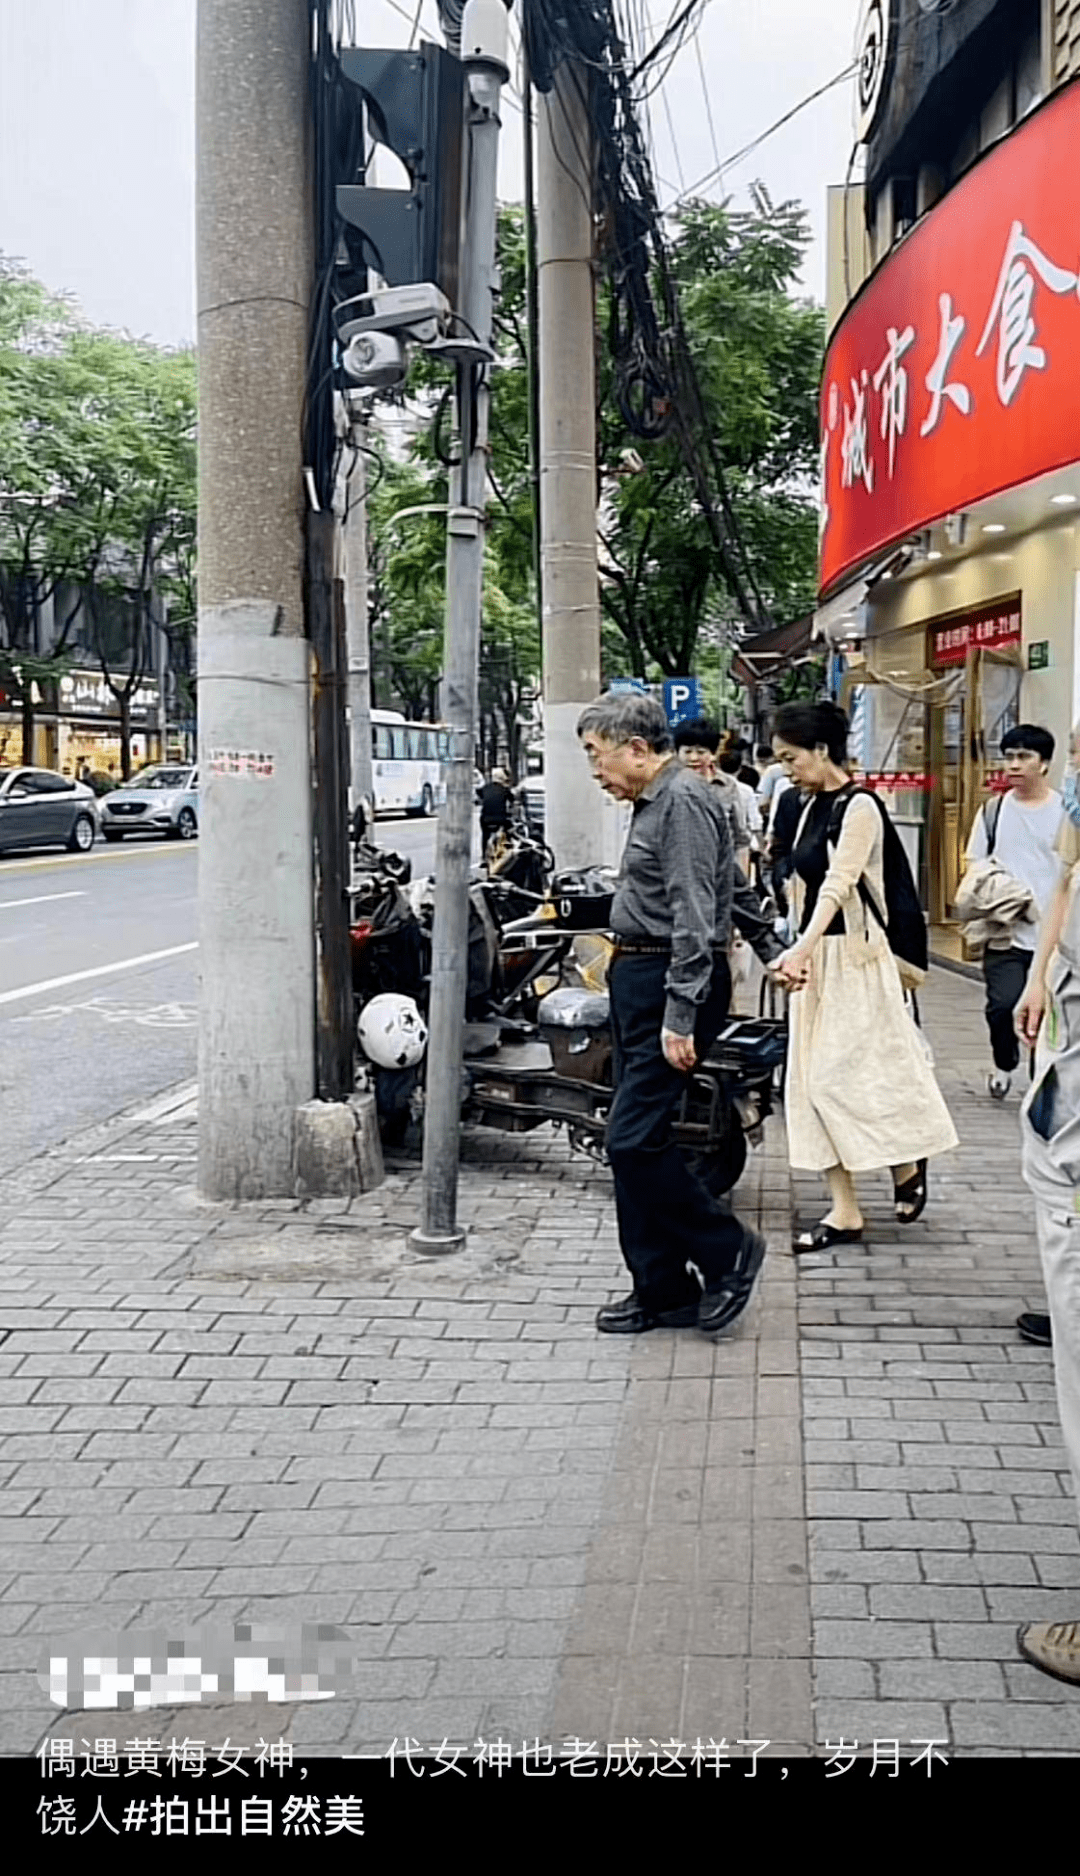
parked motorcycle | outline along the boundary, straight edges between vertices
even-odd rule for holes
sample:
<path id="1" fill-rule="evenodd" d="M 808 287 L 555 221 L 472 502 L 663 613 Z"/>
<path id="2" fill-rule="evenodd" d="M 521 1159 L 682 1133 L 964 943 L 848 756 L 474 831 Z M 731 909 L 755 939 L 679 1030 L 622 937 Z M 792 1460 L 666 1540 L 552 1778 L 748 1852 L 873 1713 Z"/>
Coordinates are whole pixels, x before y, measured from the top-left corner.
<path id="1" fill-rule="evenodd" d="M 598 868 L 553 876 L 544 896 L 499 876 L 478 877 L 472 885 L 462 1118 L 509 1133 L 529 1132 L 547 1122 L 566 1128 L 572 1145 L 602 1160 L 606 1121 L 613 1094 L 612 1049 L 606 978 L 613 947 L 609 931 L 613 881 Z M 774 1084 L 785 1057 L 785 1026 L 780 1020 L 730 1018 L 705 1060 L 687 1077 L 674 1134 L 715 1196 L 730 1190 L 743 1172 L 749 1138 L 756 1138 L 772 1104 Z M 354 899 L 353 942 L 354 982 L 361 1026 L 372 997 L 409 999 L 422 1023 L 427 1011 L 434 895 L 428 886 L 410 891 L 374 876 L 364 879 Z M 360 1029 L 371 1064 L 383 1136 L 389 1146 L 400 1142 L 422 1095 L 422 1062 L 414 1057 L 415 1031 L 405 1010 L 388 1010 L 387 1050 Z M 506 917 L 523 893 L 535 902 L 526 916 Z"/>

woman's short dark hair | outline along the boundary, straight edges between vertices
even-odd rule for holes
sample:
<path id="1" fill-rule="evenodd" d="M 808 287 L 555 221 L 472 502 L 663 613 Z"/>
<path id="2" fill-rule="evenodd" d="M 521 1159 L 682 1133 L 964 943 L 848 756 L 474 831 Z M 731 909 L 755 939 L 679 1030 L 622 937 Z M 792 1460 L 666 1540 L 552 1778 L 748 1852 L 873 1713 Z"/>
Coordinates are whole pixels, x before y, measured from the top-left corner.
<path id="1" fill-rule="evenodd" d="M 774 720 L 774 734 L 786 742 L 810 750 L 824 744 L 831 761 L 842 766 L 846 759 L 849 724 L 846 714 L 836 705 L 827 701 L 812 703 L 791 703 L 780 706 Z"/>
<path id="2" fill-rule="evenodd" d="M 1053 759 L 1055 744 L 1054 736 L 1043 727 L 1030 724 L 1019 724 L 1008 730 L 1001 740 L 1001 752 L 1003 756 L 1016 749 L 1034 753 L 1048 763 Z"/>
<path id="3" fill-rule="evenodd" d="M 674 745 L 677 750 L 688 747 L 706 748 L 715 753 L 720 740 L 720 731 L 718 725 L 709 718 L 701 717 L 680 722 L 674 729 Z"/>

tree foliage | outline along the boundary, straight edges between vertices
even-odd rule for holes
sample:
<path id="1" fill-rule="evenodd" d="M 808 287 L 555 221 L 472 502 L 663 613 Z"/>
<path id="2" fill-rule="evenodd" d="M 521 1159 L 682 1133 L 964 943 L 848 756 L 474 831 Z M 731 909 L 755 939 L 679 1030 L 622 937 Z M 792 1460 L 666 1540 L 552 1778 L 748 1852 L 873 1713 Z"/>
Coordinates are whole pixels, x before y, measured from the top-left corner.
<path id="1" fill-rule="evenodd" d="M 504 208 L 499 217 L 499 259 L 502 281 L 494 331 L 500 362 L 491 383 L 488 524 L 485 551 L 479 685 L 481 754 L 490 767 L 504 751 L 517 769 L 523 725 L 540 675 L 540 644 L 533 574 L 533 539 L 528 437 L 528 379 L 526 370 L 524 237 L 521 211 Z M 369 497 L 369 617 L 376 702 L 398 704 L 409 714 L 436 716 L 443 659 L 446 535 L 445 513 L 415 515 L 398 524 L 392 518 L 405 508 L 446 504 L 456 439 L 452 432 L 452 388 L 445 373 L 418 354 L 409 380 L 417 426 L 405 462 L 386 454 L 382 480 Z"/>
<path id="2" fill-rule="evenodd" d="M 20 266 L 0 256 L 0 684 L 23 708 L 24 749 L 31 747 L 35 689 L 55 681 L 70 661 L 80 598 L 89 610 L 93 642 L 106 680 L 120 703 L 123 765 L 127 770 L 130 698 L 147 671 L 151 595 L 165 596 L 192 624 L 196 481 L 196 383 L 194 353 L 165 351 L 86 324 L 67 298 L 51 295 Z M 37 619 L 49 600 L 64 604 L 49 646 L 38 644 Z"/>
<path id="3" fill-rule="evenodd" d="M 825 342 L 822 309 L 791 296 L 808 238 L 806 212 L 793 202 L 774 206 L 760 189 L 753 210 L 743 213 L 701 202 L 686 203 L 675 218 L 670 251 L 688 344 L 701 389 L 703 409 L 742 542 L 765 607 L 777 622 L 797 616 L 815 602 L 816 546 L 817 392 Z M 601 533 L 604 552 L 603 605 L 634 676 L 690 672 L 700 638 L 711 626 L 728 638 L 744 624 L 674 427 L 662 438 L 646 442 L 633 434 L 613 394 L 610 364 L 600 360 Z M 643 466 L 637 473 L 625 472 L 629 449 Z"/>
<path id="4" fill-rule="evenodd" d="M 817 392 L 824 346 L 822 309 L 791 296 L 808 238 L 806 215 L 796 203 L 774 206 L 760 189 L 749 213 L 693 201 L 681 208 L 672 229 L 672 265 L 708 425 L 740 534 L 765 606 L 778 622 L 798 616 L 814 604 L 817 549 Z M 702 665 L 719 676 L 723 651 L 744 624 L 675 428 L 659 439 L 643 442 L 620 411 L 604 337 L 609 310 L 602 292 L 598 306 L 598 529 L 600 540 L 603 664 L 606 675 L 679 675 Z M 519 209 L 503 209 L 497 229 L 501 283 L 495 326 L 500 367 L 492 374 L 489 516 L 481 673 L 482 738 L 486 761 L 494 761 L 496 741 L 516 759 L 519 723 L 528 710 L 540 670 L 529 455 L 524 221 Z M 397 508 L 446 501 L 451 405 L 447 378 L 418 356 L 409 383 L 422 415 L 406 463 L 388 462 L 382 489 L 372 497 L 370 540 L 373 644 L 380 702 L 393 695 L 411 710 L 435 697 L 442 656 L 445 535 L 443 516 L 417 517 L 395 530 L 386 525 Z"/>

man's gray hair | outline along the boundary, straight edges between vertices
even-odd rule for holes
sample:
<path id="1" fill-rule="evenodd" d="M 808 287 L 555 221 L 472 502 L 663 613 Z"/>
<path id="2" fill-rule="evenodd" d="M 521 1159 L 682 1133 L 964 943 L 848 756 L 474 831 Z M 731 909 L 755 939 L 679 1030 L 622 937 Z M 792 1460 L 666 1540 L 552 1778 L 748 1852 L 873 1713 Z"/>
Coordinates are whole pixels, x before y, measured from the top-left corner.
<path id="1" fill-rule="evenodd" d="M 644 740 L 655 753 L 665 753 L 673 747 L 672 732 L 663 706 L 652 697 L 636 691 L 620 692 L 608 691 L 584 708 L 577 722 L 576 731 L 579 738 L 589 733 L 595 734 L 613 745 L 623 744 L 636 737 Z"/>

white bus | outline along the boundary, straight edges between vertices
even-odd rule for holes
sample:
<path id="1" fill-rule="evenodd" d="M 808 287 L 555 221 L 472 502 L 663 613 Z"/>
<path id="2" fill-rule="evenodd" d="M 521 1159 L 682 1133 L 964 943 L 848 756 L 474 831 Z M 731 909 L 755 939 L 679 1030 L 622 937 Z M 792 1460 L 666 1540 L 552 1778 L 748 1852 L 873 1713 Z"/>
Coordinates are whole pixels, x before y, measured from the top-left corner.
<path id="1" fill-rule="evenodd" d="M 449 732 L 431 723 L 410 722 L 399 712 L 373 710 L 371 714 L 373 747 L 373 769 L 376 813 L 414 813 L 428 816 L 445 802 L 443 764 L 449 754 Z"/>

